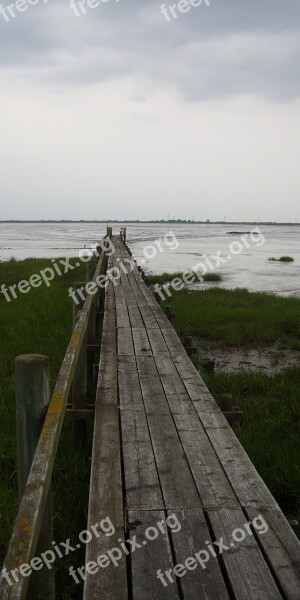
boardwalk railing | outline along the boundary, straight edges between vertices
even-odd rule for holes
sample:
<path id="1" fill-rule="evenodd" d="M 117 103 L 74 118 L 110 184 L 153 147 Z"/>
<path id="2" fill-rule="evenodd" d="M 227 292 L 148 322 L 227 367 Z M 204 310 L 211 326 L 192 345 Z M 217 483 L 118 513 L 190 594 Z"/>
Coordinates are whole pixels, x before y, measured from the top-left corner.
<path id="1" fill-rule="evenodd" d="M 74 440 L 79 445 L 84 437 L 85 421 L 88 411 L 86 407 L 87 389 L 87 358 L 95 349 L 95 328 L 99 312 L 101 288 L 96 295 L 87 294 L 86 299 L 79 304 L 74 303 L 74 329 L 51 398 L 49 391 L 49 358 L 38 355 L 26 355 L 16 358 L 16 369 L 19 491 L 20 505 L 2 571 L 7 577 L 2 576 L 0 582 L 0 600 L 53 600 L 55 596 L 53 570 L 32 571 L 30 564 L 37 552 L 49 549 L 51 542 L 52 523 L 51 510 L 51 479 L 69 394 L 73 384 L 71 415 L 74 419 Z M 100 246 L 88 264 L 87 280 L 94 282 L 106 272 L 106 253 Z M 18 577 L 10 576 L 15 568 Z M 10 586 L 8 574 L 14 584 Z M 111 231 L 107 231 L 110 238 Z"/>
<path id="2" fill-rule="evenodd" d="M 143 280 L 139 269 L 135 267 L 122 273 L 115 286 L 111 281 L 106 288 L 99 375 L 97 388 L 87 530 L 108 516 L 116 529 L 108 538 L 102 530 L 86 546 L 85 570 L 76 570 L 77 581 L 84 579 L 84 600 L 148 600 L 300 600 L 300 544 L 270 492 L 239 442 L 225 417 L 236 417 L 231 396 L 223 395 L 220 409 L 188 355 L 193 352 L 192 340 L 188 337 L 185 350 L 169 319 L 157 302 Z M 108 268 L 114 268 L 129 261 L 129 254 L 122 237 L 113 236 L 115 253 L 109 257 Z M 172 515 L 178 523 L 176 529 L 159 534 L 157 527 Z M 261 522 L 263 528 L 255 528 Z"/>
<path id="3" fill-rule="evenodd" d="M 121 268 L 119 280 L 106 285 L 100 359 L 95 404 L 95 415 L 87 528 L 91 531 L 108 518 L 113 525 L 111 534 L 100 527 L 86 546 L 85 566 L 73 571 L 76 584 L 84 579 L 84 600 L 121 600 L 153 598 L 157 600 L 257 600 L 300 600 L 300 544 L 279 507 L 227 422 L 236 417 L 230 395 L 223 395 L 219 408 L 189 357 L 193 350 L 191 338 L 185 340 L 186 351 L 170 322 L 171 312 L 165 314 L 144 282 L 139 269 L 135 266 L 127 271 Z M 74 302 L 74 330 L 48 409 L 40 436 L 38 425 L 48 404 L 49 392 L 48 358 L 41 356 L 20 357 L 17 361 L 18 427 L 22 439 L 33 442 L 21 449 L 19 459 L 21 502 L 4 567 L 9 574 L 14 569 L 23 576 L 11 587 L 4 579 L 0 586 L 0 600 L 54 600 L 54 582 L 50 575 L 28 577 L 35 552 L 51 540 L 51 508 L 49 498 L 52 472 L 69 393 L 73 384 L 70 413 L 74 420 L 74 439 L 79 445 L 85 436 L 85 420 L 93 411 L 87 403 L 87 359 L 98 346 L 95 326 L 99 296 L 92 296 L 92 286 L 85 287 L 90 293 L 86 299 L 81 295 L 82 284 L 74 284 L 82 303 Z M 112 238 L 114 253 L 108 253 L 108 269 L 118 269 L 130 256 L 123 233 Z M 88 278 L 96 282 L 106 268 L 106 258 L 102 252 L 98 261 L 88 265 Z M 36 428 L 27 435 L 28 406 L 35 405 Z M 38 443 L 28 478 L 25 474 L 36 439 Z M 177 520 L 177 527 L 166 530 L 167 519 Z"/>

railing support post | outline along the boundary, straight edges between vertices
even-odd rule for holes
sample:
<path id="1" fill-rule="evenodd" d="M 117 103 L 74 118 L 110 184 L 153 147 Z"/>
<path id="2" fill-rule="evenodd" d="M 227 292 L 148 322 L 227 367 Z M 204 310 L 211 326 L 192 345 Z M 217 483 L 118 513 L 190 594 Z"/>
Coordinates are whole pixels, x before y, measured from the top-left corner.
<path id="1" fill-rule="evenodd" d="M 90 259 L 87 263 L 87 282 L 91 282 L 93 279 L 95 271 L 97 264 L 97 258 L 96 254 L 93 254 Z"/>
<path id="2" fill-rule="evenodd" d="M 126 227 L 122 227 L 120 231 L 120 238 L 122 242 L 123 240 L 123 242 L 126 247 Z"/>
<path id="3" fill-rule="evenodd" d="M 231 394 L 222 394 L 219 399 L 218 403 L 225 417 L 230 425 L 237 423 L 243 422 L 243 413 L 239 407 L 233 405 L 233 398 Z"/>
<path id="4" fill-rule="evenodd" d="M 98 293 L 94 296 L 89 318 L 88 326 L 87 339 L 88 344 L 96 344 L 96 321 L 97 303 L 97 299 Z M 87 264 L 87 281 L 88 283 L 92 282 L 97 264 L 97 259 L 94 255 Z"/>
<path id="5" fill-rule="evenodd" d="M 73 379 L 72 390 L 72 409 L 85 409 L 87 401 L 87 334 L 85 334 L 80 351 Z M 74 299 L 73 308 L 73 328 L 75 327 L 79 314 L 83 307 L 85 301 L 82 296 L 82 290 L 85 286 L 85 282 L 80 282 L 73 285 L 76 301 Z M 76 447 L 80 447 L 86 440 L 86 420 L 77 420 L 73 419 L 73 436 Z M 79 288 L 81 291 L 80 295 L 78 292 Z"/>
<path id="6" fill-rule="evenodd" d="M 20 355 L 16 360 L 16 401 L 17 423 L 18 471 L 18 483 L 19 501 L 22 498 L 43 425 L 50 399 L 49 357 L 41 355 L 29 355 Z M 29 589 L 27 597 L 37 600 L 55 600 L 55 589 L 54 570 L 49 570 L 45 567 L 40 571 L 33 571 L 30 580 Z M 35 556 L 40 556 L 42 552 L 50 549 L 53 536 L 52 503 L 51 484 L 42 522 L 39 540 Z"/>

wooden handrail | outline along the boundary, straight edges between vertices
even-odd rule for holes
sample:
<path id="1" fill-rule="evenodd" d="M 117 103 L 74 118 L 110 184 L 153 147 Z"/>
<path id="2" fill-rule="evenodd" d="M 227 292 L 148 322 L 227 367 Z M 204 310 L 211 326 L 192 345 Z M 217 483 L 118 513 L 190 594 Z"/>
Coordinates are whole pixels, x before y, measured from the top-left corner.
<path id="1" fill-rule="evenodd" d="M 85 302 L 72 334 L 51 398 L 38 444 L 14 526 L 6 557 L 2 568 L 9 572 L 19 567 L 23 563 L 29 564 L 34 557 L 38 542 L 45 508 L 50 487 L 53 468 L 64 418 L 66 406 L 82 344 L 88 328 L 88 324 L 95 297 L 91 295 L 87 295 Z M 26 600 L 30 578 L 20 576 L 19 581 L 10 586 L 2 576 L 0 582 L 0 600 Z M 106 254 L 102 249 L 94 274 L 93 281 L 104 272 Z"/>

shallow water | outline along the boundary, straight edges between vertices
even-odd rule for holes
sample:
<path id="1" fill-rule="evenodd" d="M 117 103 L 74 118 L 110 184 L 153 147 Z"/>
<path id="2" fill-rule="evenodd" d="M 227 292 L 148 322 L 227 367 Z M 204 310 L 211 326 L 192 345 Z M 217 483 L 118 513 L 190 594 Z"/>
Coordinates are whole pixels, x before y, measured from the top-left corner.
<path id="1" fill-rule="evenodd" d="M 240 235 L 228 235 L 228 232 L 249 232 L 252 226 L 215 225 L 211 224 L 199 225 L 190 223 L 190 225 L 162 224 L 126 224 L 128 242 L 132 249 L 135 257 L 147 272 L 157 273 L 190 270 L 200 262 L 209 271 L 215 270 L 223 275 L 222 286 L 229 289 L 243 287 L 255 291 L 264 291 L 300 297 L 300 226 L 260 226 L 261 231 L 266 241 L 261 245 L 262 238 L 258 236 L 252 239 L 248 237 L 248 249 L 240 241 Z M 76 256 L 84 246 L 89 247 L 106 233 L 106 225 L 94 223 L 28 224 L 12 224 L 0 223 L 0 260 L 9 260 L 12 256 L 18 259 L 30 257 L 43 257 Z M 268 262 L 269 257 L 277 257 L 288 254 L 296 260 L 292 263 Z M 173 250 L 164 243 L 164 236 L 172 230 L 178 242 L 172 244 Z M 235 254 L 229 245 L 233 242 L 241 243 L 243 251 Z M 212 255 L 220 257 L 225 262 L 216 267 L 218 259 L 211 259 Z M 118 233 L 121 225 L 113 225 L 113 233 Z M 152 244 L 161 238 L 161 249 Z M 208 258 L 213 268 L 206 266 Z M 156 251 L 154 258 L 148 258 Z M 236 252 L 238 244 L 233 244 Z M 203 289 L 203 283 L 197 286 Z"/>
<path id="2" fill-rule="evenodd" d="M 283 349 L 277 344 L 271 345 L 260 349 L 252 348 L 220 347 L 217 343 L 213 344 L 203 339 L 197 340 L 196 338 L 192 341 L 196 345 L 200 360 L 213 360 L 215 364 L 215 372 L 237 373 L 242 370 L 246 372 L 260 372 L 270 376 L 276 375 L 291 367 L 299 367 L 300 361 L 300 351 L 289 349 Z"/>

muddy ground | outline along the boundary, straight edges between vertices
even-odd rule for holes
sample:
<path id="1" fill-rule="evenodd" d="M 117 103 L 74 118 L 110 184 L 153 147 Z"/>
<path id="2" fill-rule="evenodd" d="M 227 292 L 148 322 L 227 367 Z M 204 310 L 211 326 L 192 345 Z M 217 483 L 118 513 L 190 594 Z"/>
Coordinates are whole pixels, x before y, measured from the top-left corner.
<path id="1" fill-rule="evenodd" d="M 250 349 L 239 349 L 235 347 L 228 347 L 220 348 L 220 346 L 202 339 L 194 339 L 193 343 L 197 348 L 200 360 L 211 360 L 215 361 L 215 372 L 221 372 L 233 373 L 242 370 L 249 372 L 259 371 L 269 375 L 275 375 L 292 366 L 300 366 L 300 351 L 288 349 L 283 349 L 276 346 L 271 346 L 260 349 L 248 348 Z"/>

